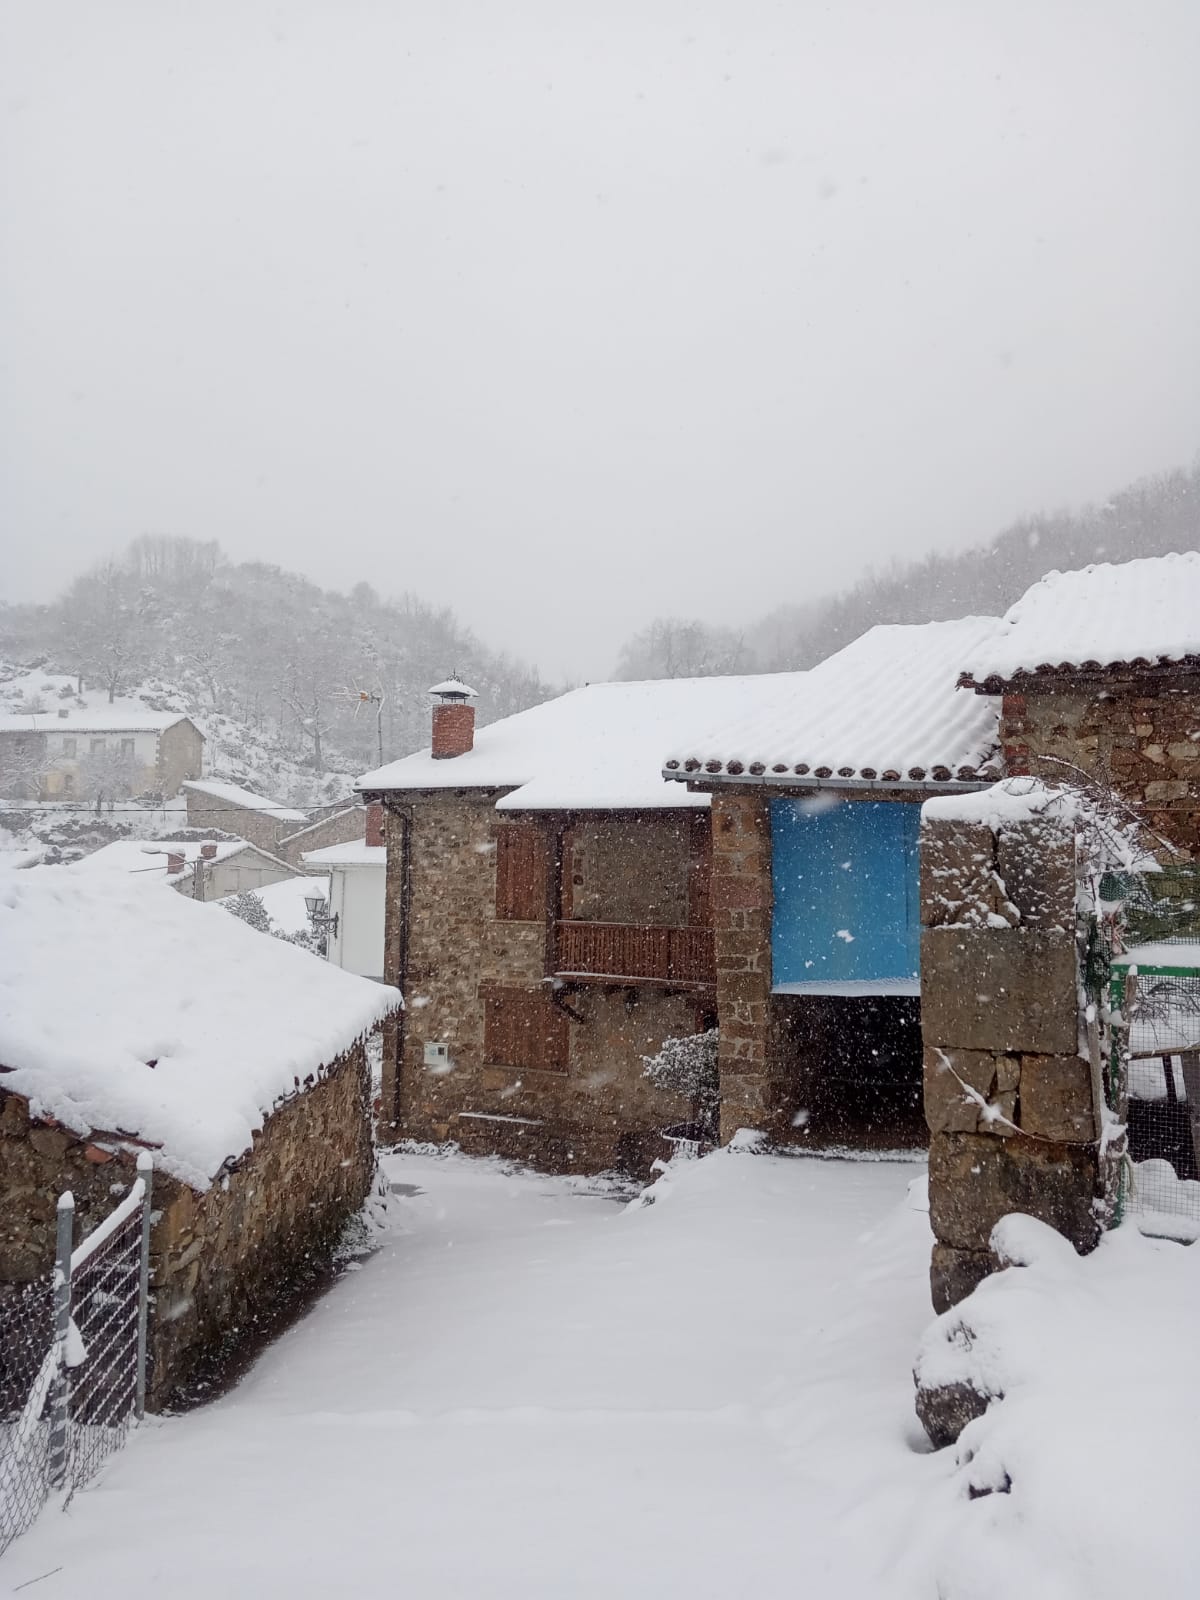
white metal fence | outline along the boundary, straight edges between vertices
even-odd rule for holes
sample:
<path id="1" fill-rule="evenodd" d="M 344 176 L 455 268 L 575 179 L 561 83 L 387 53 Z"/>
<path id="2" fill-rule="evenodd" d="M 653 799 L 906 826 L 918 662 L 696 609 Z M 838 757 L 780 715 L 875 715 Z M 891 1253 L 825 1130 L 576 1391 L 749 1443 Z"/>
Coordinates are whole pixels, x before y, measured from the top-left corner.
<path id="1" fill-rule="evenodd" d="M 52 1275 L 16 1289 L 0 1303 L 0 1551 L 31 1525 L 52 1490 L 66 1490 L 67 1497 L 94 1475 L 105 1458 L 124 1443 L 132 1420 L 143 1415 L 145 1399 L 151 1190 L 151 1160 L 143 1153 L 131 1191 L 96 1230 L 74 1247 L 74 1200 L 68 1192 L 59 1199 L 56 1265 Z"/>

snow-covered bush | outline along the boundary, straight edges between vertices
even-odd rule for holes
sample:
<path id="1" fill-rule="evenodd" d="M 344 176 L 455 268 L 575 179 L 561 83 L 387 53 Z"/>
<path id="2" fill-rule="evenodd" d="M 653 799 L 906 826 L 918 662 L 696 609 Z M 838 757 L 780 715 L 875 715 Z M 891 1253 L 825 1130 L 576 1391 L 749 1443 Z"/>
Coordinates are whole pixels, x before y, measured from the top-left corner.
<path id="1" fill-rule="evenodd" d="M 644 1073 L 660 1090 L 686 1096 L 692 1104 L 692 1120 L 706 1137 L 715 1137 L 719 1102 L 719 1080 L 718 1061 L 719 1029 L 713 1028 L 697 1034 L 666 1039 L 656 1054 L 643 1057 Z"/>
<path id="2" fill-rule="evenodd" d="M 225 903 L 225 908 L 257 931 L 268 933 L 272 932 L 270 917 L 260 897 L 254 891 L 242 891 Z"/>

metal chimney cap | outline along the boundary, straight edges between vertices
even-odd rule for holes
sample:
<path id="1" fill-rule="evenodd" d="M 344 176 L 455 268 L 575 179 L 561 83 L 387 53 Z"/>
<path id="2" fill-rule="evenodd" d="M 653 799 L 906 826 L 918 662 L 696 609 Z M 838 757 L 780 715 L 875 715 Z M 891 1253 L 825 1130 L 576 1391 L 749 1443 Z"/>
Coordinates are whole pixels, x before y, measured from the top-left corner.
<path id="1" fill-rule="evenodd" d="M 430 688 L 428 693 L 445 701 L 465 701 L 471 698 L 477 698 L 477 691 L 461 681 L 453 676 Z"/>

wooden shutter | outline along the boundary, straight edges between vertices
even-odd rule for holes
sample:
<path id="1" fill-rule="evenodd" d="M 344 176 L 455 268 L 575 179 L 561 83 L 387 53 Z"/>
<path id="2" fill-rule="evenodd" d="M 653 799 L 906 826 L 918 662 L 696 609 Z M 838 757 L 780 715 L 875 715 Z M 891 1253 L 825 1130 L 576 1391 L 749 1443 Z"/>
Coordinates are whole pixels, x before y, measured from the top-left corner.
<path id="1" fill-rule="evenodd" d="M 569 1025 L 566 1017 L 553 1003 L 543 989 L 493 988 L 485 993 L 485 1018 L 484 1051 L 485 1064 L 510 1066 L 530 1070 L 563 1071 L 567 1070 L 569 1049 Z"/>
<path id="2" fill-rule="evenodd" d="M 499 920 L 544 921 L 546 917 L 547 853 L 545 836 L 540 828 L 527 824 L 515 824 L 499 828 L 496 833 L 496 915 Z"/>

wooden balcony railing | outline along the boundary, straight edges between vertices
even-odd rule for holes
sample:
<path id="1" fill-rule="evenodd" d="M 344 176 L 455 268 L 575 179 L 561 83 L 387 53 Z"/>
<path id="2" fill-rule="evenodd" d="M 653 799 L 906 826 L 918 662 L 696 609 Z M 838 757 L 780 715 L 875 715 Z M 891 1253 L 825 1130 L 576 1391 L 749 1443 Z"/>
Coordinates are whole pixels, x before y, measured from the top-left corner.
<path id="1" fill-rule="evenodd" d="M 712 929 L 704 927 L 658 927 L 587 921 L 558 921 L 555 925 L 555 970 L 558 975 L 619 979 L 687 986 L 712 984 L 716 980 Z"/>

